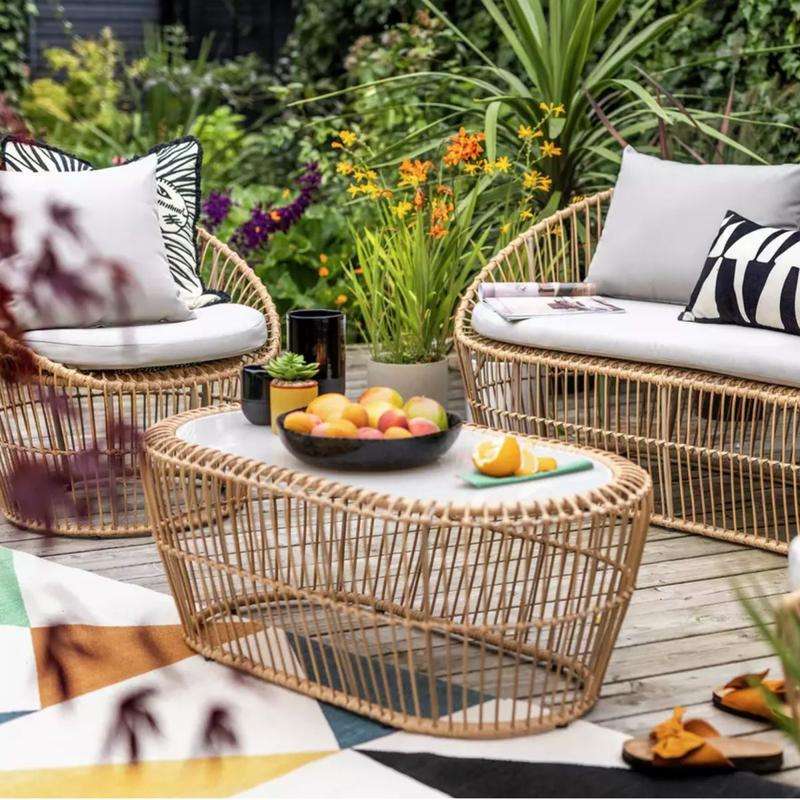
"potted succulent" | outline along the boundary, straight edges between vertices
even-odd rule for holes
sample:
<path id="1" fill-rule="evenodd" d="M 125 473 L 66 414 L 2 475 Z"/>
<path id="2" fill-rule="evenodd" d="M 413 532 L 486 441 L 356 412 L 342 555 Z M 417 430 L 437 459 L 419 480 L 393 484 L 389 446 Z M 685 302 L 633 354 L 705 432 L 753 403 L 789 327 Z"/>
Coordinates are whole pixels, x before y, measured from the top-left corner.
<path id="1" fill-rule="evenodd" d="M 274 358 L 266 364 L 265 369 L 272 379 L 270 383 L 270 403 L 272 432 L 277 432 L 277 418 L 284 413 L 306 407 L 318 394 L 318 382 L 314 379 L 320 366 L 315 362 L 307 363 L 303 356 L 288 351 Z"/>

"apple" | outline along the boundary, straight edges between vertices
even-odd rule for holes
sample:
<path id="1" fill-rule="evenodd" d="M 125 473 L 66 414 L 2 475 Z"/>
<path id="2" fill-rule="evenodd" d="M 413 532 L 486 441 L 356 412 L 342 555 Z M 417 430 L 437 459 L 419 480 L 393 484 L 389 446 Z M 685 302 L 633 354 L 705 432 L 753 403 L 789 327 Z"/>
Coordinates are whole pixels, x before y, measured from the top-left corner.
<path id="1" fill-rule="evenodd" d="M 374 428 L 368 427 L 362 427 L 358 429 L 356 438 L 361 439 L 375 440 L 384 438 L 384 434 L 380 431 Z"/>
<path id="2" fill-rule="evenodd" d="M 388 387 L 369 387 L 362 393 L 358 399 L 358 403 L 365 405 L 373 402 L 380 401 L 388 402 L 399 409 L 403 406 L 403 398 L 397 391 Z"/>
<path id="3" fill-rule="evenodd" d="M 297 433 L 308 434 L 322 421 L 318 416 L 301 411 L 295 411 L 288 414 L 284 419 L 284 428 Z"/>
<path id="4" fill-rule="evenodd" d="M 307 413 L 316 415 L 323 421 L 341 418 L 345 409 L 351 404 L 350 400 L 342 394 L 336 393 L 326 393 L 316 397 L 306 408 Z"/>
<path id="5" fill-rule="evenodd" d="M 447 415 L 445 409 L 436 401 L 430 398 L 422 396 L 414 396 L 407 401 L 403 409 L 408 418 L 424 418 L 429 420 L 438 427 L 439 430 L 446 430 L 448 427 Z"/>
<path id="6" fill-rule="evenodd" d="M 425 417 L 414 417 L 408 421 L 408 428 L 413 436 L 423 436 L 441 432 L 438 426 Z"/>
<path id="7" fill-rule="evenodd" d="M 412 435 L 408 429 L 395 426 L 387 429 L 384 434 L 384 439 L 397 439 L 412 438 Z"/>
<path id="8" fill-rule="evenodd" d="M 357 434 L 357 429 L 355 425 L 347 420 L 341 419 L 331 421 L 322 422 L 315 426 L 310 435 L 327 438 L 356 438 Z"/>
<path id="9" fill-rule="evenodd" d="M 385 411 L 394 409 L 397 407 L 386 401 L 375 401 L 369 403 L 364 406 L 368 414 L 368 422 L 370 427 L 378 428 L 378 419 Z"/>
<path id="10" fill-rule="evenodd" d="M 378 429 L 383 432 L 392 427 L 408 428 L 408 421 L 406 416 L 402 409 L 392 408 L 383 412 L 378 419 Z"/>

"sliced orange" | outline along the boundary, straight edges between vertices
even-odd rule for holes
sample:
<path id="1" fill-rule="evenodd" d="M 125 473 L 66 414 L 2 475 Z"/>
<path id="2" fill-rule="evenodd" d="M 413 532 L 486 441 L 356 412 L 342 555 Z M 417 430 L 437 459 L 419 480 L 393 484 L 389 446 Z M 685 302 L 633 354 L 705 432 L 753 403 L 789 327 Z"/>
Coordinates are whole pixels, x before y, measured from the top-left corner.
<path id="1" fill-rule="evenodd" d="M 506 436 L 502 439 L 492 439 L 479 442 L 472 455 L 473 462 L 477 470 L 483 474 L 493 477 L 505 477 L 513 475 L 519 469 L 522 457 L 520 447 L 516 438 L 512 436 Z"/>
<path id="2" fill-rule="evenodd" d="M 557 462 L 553 457 L 548 457 L 540 456 L 538 459 L 538 472 L 544 472 L 551 471 L 557 469 Z"/>
<path id="3" fill-rule="evenodd" d="M 540 459 L 528 448 L 523 447 L 521 450 L 521 460 L 519 468 L 513 473 L 518 476 L 526 476 L 535 474 L 536 472 L 540 470 Z"/>

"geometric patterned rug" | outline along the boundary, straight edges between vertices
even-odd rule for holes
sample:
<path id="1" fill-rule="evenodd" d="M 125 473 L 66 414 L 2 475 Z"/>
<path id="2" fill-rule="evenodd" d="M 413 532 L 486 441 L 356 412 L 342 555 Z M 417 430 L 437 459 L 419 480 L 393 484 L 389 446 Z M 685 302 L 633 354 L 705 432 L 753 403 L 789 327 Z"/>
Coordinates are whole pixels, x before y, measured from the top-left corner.
<path id="1" fill-rule="evenodd" d="M 793 790 L 742 773 L 707 784 L 703 781 L 657 781 L 627 770 L 619 756 L 624 734 L 579 720 L 564 729 L 528 737 L 483 741 L 440 738 L 405 733 L 212 662 L 190 651 L 182 641 L 177 613 L 171 597 L 0 547 L 0 795 L 18 797 L 208 797 L 251 796 L 287 797 L 586 796 L 798 796 Z"/>

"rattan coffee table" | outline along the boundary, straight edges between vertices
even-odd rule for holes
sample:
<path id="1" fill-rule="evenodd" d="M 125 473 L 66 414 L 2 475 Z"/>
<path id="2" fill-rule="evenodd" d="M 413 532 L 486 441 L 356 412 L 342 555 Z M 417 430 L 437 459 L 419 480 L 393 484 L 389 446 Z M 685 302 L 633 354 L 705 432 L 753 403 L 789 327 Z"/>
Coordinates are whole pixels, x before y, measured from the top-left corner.
<path id="1" fill-rule="evenodd" d="M 144 463 L 146 497 L 155 537 L 180 614 L 187 644 L 205 656 L 394 727 L 443 736 L 492 737 L 525 734 L 568 723 L 587 711 L 597 699 L 609 658 L 634 587 L 651 508 L 651 482 L 644 470 L 615 455 L 548 442 L 535 442 L 538 451 L 555 456 L 561 463 L 588 456 L 595 464 L 590 471 L 481 490 L 469 489 L 456 475 L 469 468 L 474 443 L 492 432 L 467 425 L 451 451 L 432 465 L 402 472 L 332 473 L 296 461 L 268 429 L 249 425 L 235 406 L 186 412 L 158 423 L 146 433 Z"/>

